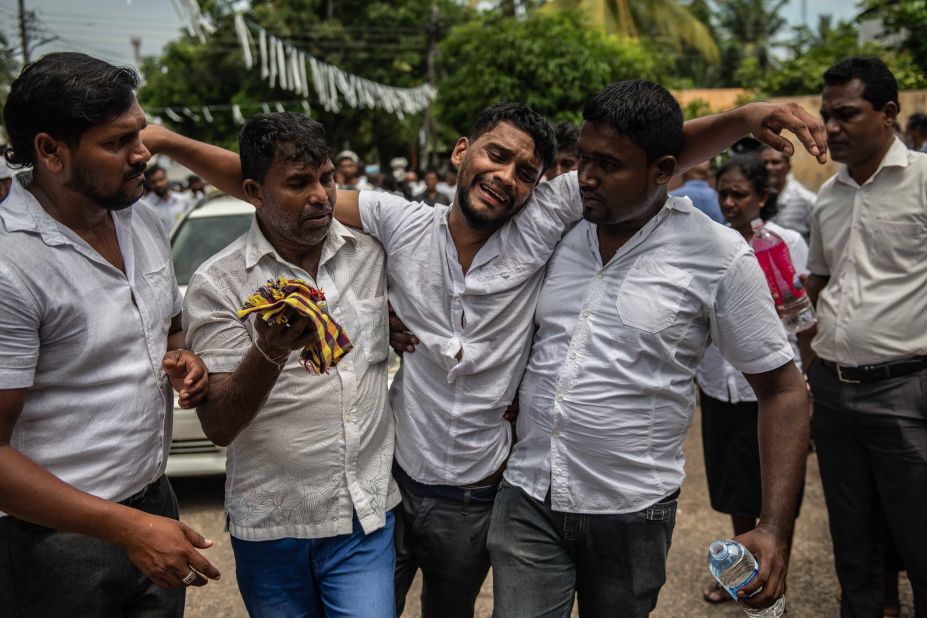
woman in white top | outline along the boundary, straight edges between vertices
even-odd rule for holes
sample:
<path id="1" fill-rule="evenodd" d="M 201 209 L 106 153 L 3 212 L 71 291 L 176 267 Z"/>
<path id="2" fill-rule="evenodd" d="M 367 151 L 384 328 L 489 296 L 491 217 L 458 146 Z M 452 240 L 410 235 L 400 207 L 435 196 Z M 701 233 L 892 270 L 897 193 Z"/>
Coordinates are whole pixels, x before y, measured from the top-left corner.
<path id="1" fill-rule="evenodd" d="M 731 515 L 735 537 L 754 528 L 762 510 L 762 493 L 757 430 L 758 408 L 756 396 L 743 375 L 725 360 L 716 346 L 711 345 L 695 375 L 699 386 L 702 420 L 702 434 L 707 478 L 712 509 Z M 768 220 L 776 214 L 775 196 L 770 197 L 767 174 L 764 164 L 753 156 L 738 156 L 729 160 L 716 174 L 719 205 L 728 225 L 741 233 L 748 244 L 753 239 L 751 221 L 759 217 L 766 222 L 766 228 L 782 237 L 787 243 L 796 272 L 805 273 L 808 253 L 807 245 L 799 233 L 781 227 Z M 704 590 L 705 601 L 716 603 L 732 599 L 714 582 Z M 791 336 L 797 363 L 798 359 L 797 341 Z"/>

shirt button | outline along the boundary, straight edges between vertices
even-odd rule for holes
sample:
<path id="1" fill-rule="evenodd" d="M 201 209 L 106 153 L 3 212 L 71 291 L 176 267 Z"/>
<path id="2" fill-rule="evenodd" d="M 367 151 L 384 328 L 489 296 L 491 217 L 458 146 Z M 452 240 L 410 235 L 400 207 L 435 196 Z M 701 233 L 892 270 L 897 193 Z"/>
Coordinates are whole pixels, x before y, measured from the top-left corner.
<path id="1" fill-rule="evenodd" d="M 590 311 L 588 310 L 583 310 L 582 313 L 583 317 L 587 317 L 590 315 Z"/>
<path id="2" fill-rule="evenodd" d="M 574 359 L 578 356 L 577 355 L 575 352 L 571 352 L 570 354 L 570 358 L 573 359 Z"/>
<path id="3" fill-rule="evenodd" d="M 562 402 L 564 398 L 562 394 L 558 394 L 556 395 L 556 399 L 558 402 Z"/>
<path id="4" fill-rule="evenodd" d="M 598 279 L 603 279 L 605 274 L 600 272 L 596 275 Z"/>

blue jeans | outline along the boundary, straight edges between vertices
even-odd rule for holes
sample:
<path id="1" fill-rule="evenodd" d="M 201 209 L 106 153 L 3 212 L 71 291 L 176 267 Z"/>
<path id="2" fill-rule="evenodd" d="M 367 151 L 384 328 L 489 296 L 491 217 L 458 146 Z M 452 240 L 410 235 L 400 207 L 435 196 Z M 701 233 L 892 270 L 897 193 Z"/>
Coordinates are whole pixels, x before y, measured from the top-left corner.
<path id="1" fill-rule="evenodd" d="M 495 502 L 489 532 L 488 546 L 493 568 L 494 615 L 501 618 L 570 617 L 575 593 L 577 593 L 580 617 L 625 618 L 644 618 L 656 605 L 658 594 L 666 578 L 665 563 L 674 525 L 677 501 L 674 495 L 639 512 L 618 515 L 565 513 L 552 511 L 549 497 L 543 502 L 536 500 L 521 489 L 503 481 Z"/>
<path id="2" fill-rule="evenodd" d="M 394 515 L 388 512 L 385 527 L 365 535 L 355 513 L 352 534 L 320 539 L 303 539 L 289 538 L 267 541 L 246 541 L 232 537 L 239 590 L 251 618 L 304 617 L 346 617 L 395 618 L 394 576 L 395 556 L 393 547 Z"/>

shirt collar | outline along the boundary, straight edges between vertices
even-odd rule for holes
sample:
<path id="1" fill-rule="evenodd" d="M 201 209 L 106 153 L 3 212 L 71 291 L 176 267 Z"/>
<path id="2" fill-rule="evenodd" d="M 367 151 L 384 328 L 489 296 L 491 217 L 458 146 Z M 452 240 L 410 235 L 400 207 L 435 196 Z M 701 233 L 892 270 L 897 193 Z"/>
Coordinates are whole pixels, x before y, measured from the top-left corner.
<path id="1" fill-rule="evenodd" d="M 30 169 L 15 174 L 10 192 L 0 208 L 0 217 L 7 232 L 25 232 L 38 234 L 46 245 L 74 245 L 76 236 L 47 212 L 27 187 L 32 183 L 33 175 Z M 116 225 L 127 230 L 131 227 L 132 207 L 110 211 Z"/>
<path id="2" fill-rule="evenodd" d="M 908 153 L 908 149 L 900 139 L 896 136 L 892 144 L 884 156 L 877 169 L 863 184 L 864 185 L 873 181 L 879 174 L 882 169 L 886 167 L 899 167 L 906 168 L 909 164 Z M 854 187 L 860 187 L 852 177 L 846 165 L 841 165 L 837 175 L 837 180 Z"/>
<path id="3" fill-rule="evenodd" d="M 265 255 L 271 255 L 276 262 L 288 263 L 277 252 L 261 231 L 256 215 L 253 220 L 246 239 L 245 258 L 245 269 L 252 269 Z M 349 229 L 333 218 L 324 243 L 319 265 L 326 264 L 347 242 L 356 243 L 356 239 Z"/>

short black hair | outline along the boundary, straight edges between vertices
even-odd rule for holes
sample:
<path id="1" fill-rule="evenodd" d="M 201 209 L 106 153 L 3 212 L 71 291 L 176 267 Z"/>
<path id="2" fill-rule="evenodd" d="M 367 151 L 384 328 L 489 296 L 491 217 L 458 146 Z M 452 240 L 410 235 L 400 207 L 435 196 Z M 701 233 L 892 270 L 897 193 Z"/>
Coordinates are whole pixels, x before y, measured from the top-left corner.
<path id="1" fill-rule="evenodd" d="M 555 134 L 557 142 L 557 152 L 565 151 L 575 152 L 577 147 L 579 136 L 579 128 L 569 122 L 560 122 L 555 127 Z"/>
<path id="2" fill-rule="evenodd" d="M 72 146 L 76 146 L 85 132 L 92 127 L 103 124 L 126 112 L 135 101 L 134 93 L 139 84 L 139 77 L 133 68 L 119 67 L 81 53 L 61 52 L 48 54 L 24 67 L 20 74 L 13 82 L 3 111 L 4 123 L 8 132 L 11 149 L 4 153 L 9 163 L 15 166 L 35 166 L 34 140 L 36 135 L 43 132 Z"/>
<path id="3" fill-rule="evenodd" d="M 760 210 L 759 217 L 765 221 L 775 216 L 778 212 L 777 195 L 770 190 L 769 186 L 768 173 L 764 164 L 754 152 L 750 154 L 736 155 L 723 164 L 717 171 L 715 176 L 718 182 L 723 175 L 732 170 L 739 170 L 751 184 L 757 194 L 767 193 L 767 200 Z"/>
<path id="4" fill-rule="evenodd" d="M 861 97 L 871 103 L 875 110 L 881 110 L 888 102 L 894 102 L 900 110 L 897 80 L 891 71 L 881 59 L 871 56 L 859 56 L 848 58 L 840 61 L 831 66 L 823 75 L 824 86 L 836 86 L 843 85 L 854 79 L 859 79 L 865 86 Z"/>
<path id="5" fill-rule="evenodd" d="M 432 165 L 430 165 L 424 170 L 423 175 L 423 177 L 431 172 L 440 178 L 440 174 L 438 168 Z"/>
<path id="6" fill-rule="evenodd" d="M 492 130 L 500 123 L 507 122 L 529 135 L 533 139 L 535 147 L 535 154 L 540 161 L 542 171 L 550 166 L 556 158 L 557 144 L 554 131 L 549 122 L 540 114 L 536 112 L 526 105 L 520 103 L 502 102 L 487 107 L 482 110 L 472 128 L 468 137 L 471 142 L 476 140 L 482 135 Z"/>
<path id="7" fill-rule="evenodd" d="M 155 164 L 147 167 L 144 171 L 144 175 L 145 179 L 149 180 L 155 174 L 160 171 L 166 173 L 165 169 L 159 165 Z"/>
<path id="8" fill-rule="evenodd" d="M 642 80 L 627 80 L 610 84 L 588 101 L 583 109 L 583 117 L 586 122 L 609 126 L 619 134 L 630 140 L 646 152 L 648 164 L 663 156 L 680 156 L 683 140 L 683 114 L 678 102 L 669 91 L 657 84 Z"/>
<path id="9" fill-rule="evenodd" d="M 909 129 L 918 129 L 924 133 L 927 133 L 927 114 L 921 113 L 914 113 L 907 119 L 906 126 Z"/>
<path id="10" fill-rule="evenodd" d="M 275 160 L 301 163 L 315 167 L 321 166 L 331 156 L 324 128 L 320 123 L 303 114 L 294 112 L 258 113 L 248 120 L 241 130 L 239 139 L 242 174 L 243 178 L 263 182 L 267 172 Z"/>

